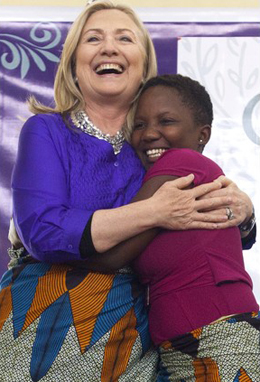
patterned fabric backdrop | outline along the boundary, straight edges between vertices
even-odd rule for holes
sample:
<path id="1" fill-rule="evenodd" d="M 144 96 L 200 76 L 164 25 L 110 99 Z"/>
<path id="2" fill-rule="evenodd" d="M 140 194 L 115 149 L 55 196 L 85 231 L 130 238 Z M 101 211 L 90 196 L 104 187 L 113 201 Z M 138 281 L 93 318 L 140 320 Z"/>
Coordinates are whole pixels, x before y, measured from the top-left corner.
<path id="1" fill-rule="evenodd" d="M 259 226 L 260 227 L 260 134 L 259 126 L 260 106 L 260 75 L 259 71 L 260 47 L 260 27 L 258 22 L 244 23 L 207 23 L 181 22 L 175 23 L 151 22 L 146 24 L 154 41 L 158 58 L 160 73 L 174 73 L 178 72 L 189 75 L 204 84 L 210 92 L 215 108 L 215 117 L 211 141 L 205 153 L 220 164 L 228 176 L 250 195 L 254 202 Z M 1 108 L 0 133 L 0 159 L 1 167 L 0 190 L 1 199 L 0 210 L 0 274 L 4 273 L 8 261 L 7 250 L 9 244 L 7 238 L 9 219 L 12 213 L 10 185 L 12 170 L 16 155 L 19 132 L 24 122 L 30 115 L 27 109 L 26 98 L 33 93 L 41 102 L 52 104 L 52 92 L 53 81 L 63 42 L 70 24 L 66 22 L 45 23 L 27 22 L 2 22 L 0 28 L 0 104 Z M 255 285 L 255 292 L 260 302 L 260 247 L 258 241 L 252 250 L 245 253 L 245 262 Z"/>

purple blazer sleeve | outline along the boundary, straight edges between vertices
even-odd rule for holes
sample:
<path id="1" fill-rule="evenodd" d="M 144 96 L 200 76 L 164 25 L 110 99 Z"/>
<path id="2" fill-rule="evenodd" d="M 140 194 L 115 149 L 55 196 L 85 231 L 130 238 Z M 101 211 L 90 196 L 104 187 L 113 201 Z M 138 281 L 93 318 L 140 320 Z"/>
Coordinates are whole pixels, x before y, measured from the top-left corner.
<path id="1" fill-rule="evenodd" d="M 64 138 L 59 132 L 60 127 L 50 117 L 47 124 L 47 119 L 38 115 L 30 118 L 23 127 L 20 135 L 17 160 L 14 168 L 12 181 L 13 197 L 13 214 L 18 233 L 28 252 L 34 257 L 39 260 L 53 262 L 61 262 L 71 260 L 80 259 L 79 246 L 81 237 L 87 222 L 93 212 L 72 207 L 70 202 L 68 184 L 66 173 L 66 155 Z"/>

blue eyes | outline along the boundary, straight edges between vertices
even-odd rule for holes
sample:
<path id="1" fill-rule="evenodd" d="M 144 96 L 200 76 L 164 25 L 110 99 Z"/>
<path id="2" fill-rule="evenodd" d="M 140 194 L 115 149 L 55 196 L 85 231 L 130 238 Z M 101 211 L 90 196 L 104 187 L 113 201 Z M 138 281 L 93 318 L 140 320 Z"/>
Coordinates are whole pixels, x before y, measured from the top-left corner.
<path id="1" fill-rule="evenodd" d="M 87 42 L 95 42 L 100 40 L 96 37 L 89 37 L 87 40 Z"/>
<path id="2" fill-rule="evenodd" d="M 132 42 L 132 39 L 128 36 L 122 36 L 121 38 L 120 36 L 120 41 L 128 42 Z"/>
<path id="3" fill-rule="evenodd" d="M 86 41 L 89 42 L 97 42 L 102 40 L 104 38 L 96 36 L 91 36 L 89 37 L 88 37 Z M 132 38 L 128 36 L 119 36 L 118 39 L 119 41 L 126 42 L 133 42 Z"/>

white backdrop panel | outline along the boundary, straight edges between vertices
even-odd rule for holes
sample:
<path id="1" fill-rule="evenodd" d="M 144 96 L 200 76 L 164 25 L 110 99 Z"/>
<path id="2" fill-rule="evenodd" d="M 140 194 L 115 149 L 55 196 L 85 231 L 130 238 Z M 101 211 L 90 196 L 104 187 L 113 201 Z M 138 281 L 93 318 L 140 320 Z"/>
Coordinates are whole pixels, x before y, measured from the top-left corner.
<path id="1" fill-rule="evenodd" d="M 228 176 L 238 184 L 241 189 L 248 193 L 253 200 L 256 212 L 258 228 L 260 225 L 260 98 L 259 94 L 260 88 L 260 71 L 259 67 L 260 57 L 260 37 L 186 37 L 180 39 L 178 43 L 178 73 L 192 77 L 204 85 L 210 94 L 214 107 L 214 119 L 211 139 L 205 150 L 204 154 L 217 162 Z M 244 258 L 246 267 L 252 278 L 254 285 L 254 291 L 259 303 L 260 301 L 260 246 L 259 239 L 250 251 L 244 251 Z"/>

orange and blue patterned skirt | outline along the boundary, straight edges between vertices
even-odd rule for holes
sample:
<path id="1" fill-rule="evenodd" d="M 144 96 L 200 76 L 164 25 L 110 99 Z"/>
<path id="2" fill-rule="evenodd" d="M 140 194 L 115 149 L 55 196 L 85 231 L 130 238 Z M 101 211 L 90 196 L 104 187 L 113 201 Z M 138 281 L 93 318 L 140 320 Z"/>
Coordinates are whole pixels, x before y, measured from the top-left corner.
<path id="1" fill-rule="evenodd" d="M 131 271 L 123 270 L 115 274 L 92 273 L 85 269 L 69 265 L 57 265 L 37 262 L 27 256 L 5 273 L 1 281 L 0 304 L 0 382 L 131 382 L 150 382 L 156 380 L 157 358 L 156 352 L 150 348 L 147 317 L 144 305 L 144 297 L 135 276 Z"/>
<path id="2" fill-rule="evenodd" d="M 160 368 L 157 382 L 260 382 L 260 312 L 254 312 L 233 316 L 198 329 L 169 341 L 162 343 L 159 349 L 160 357 Z"/>

